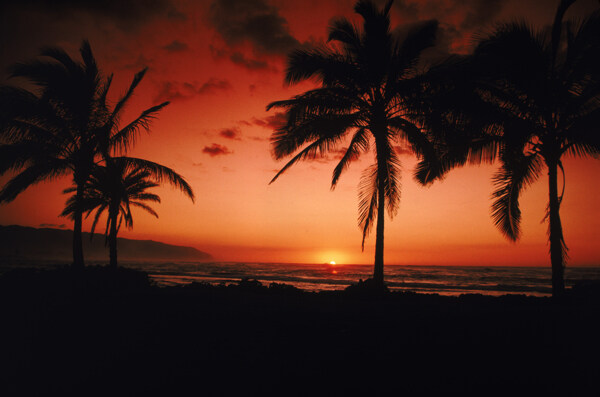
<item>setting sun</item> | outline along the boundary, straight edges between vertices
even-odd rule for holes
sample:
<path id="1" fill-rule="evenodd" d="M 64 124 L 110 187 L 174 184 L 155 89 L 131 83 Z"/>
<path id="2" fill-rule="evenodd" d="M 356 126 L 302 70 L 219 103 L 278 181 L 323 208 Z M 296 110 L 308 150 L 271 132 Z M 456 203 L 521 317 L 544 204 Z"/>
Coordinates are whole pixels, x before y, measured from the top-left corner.
<path id="1" fill-rule="evenodd" d="M 334 261 L 330 261 L 329 264 L 332 265 L 336 265 L 336 262 Z"/>

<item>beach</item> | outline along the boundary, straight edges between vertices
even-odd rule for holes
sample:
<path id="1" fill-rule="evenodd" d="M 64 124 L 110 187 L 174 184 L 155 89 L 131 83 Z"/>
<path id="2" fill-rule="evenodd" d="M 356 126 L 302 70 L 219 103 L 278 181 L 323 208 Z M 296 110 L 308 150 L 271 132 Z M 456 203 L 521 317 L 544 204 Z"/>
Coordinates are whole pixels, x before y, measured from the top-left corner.
<path id="1" fill-rule="evenodd" d="M 373 295 L 348 291 L 305 292 L 280 283 L 262 284 L 251 279 L 224 287 L 197 282 L 186 286 L 160 287 L 150 284 L 146 273 L 125 269 L 114 270 L 93 267 L 75 275 L 69 268 L 13 272 L 0 277 L 0 312 L 3 319 L 2 395 L 361 395 L 452 393 L 493 395 L 522 393 L 538 395 L 543 394 L 591 395 L 600 388 L 599 299 L 596 288 L 574 290 L 560 303 L 549 298 L 514 295 L 495 297 L 472 294 L 450 297 L 402 292 Z"/>

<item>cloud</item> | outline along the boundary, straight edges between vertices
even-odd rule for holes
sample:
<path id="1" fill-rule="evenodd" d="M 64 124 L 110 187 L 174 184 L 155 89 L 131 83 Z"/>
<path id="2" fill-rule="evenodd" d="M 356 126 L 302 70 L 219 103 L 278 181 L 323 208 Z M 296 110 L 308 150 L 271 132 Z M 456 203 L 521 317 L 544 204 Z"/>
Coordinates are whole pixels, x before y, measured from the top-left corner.
<path id="1" fill-rule="evenodd" d="M 236 47 L 246 43 L 251 44 L 255 51 L 260 54 L 275 55 L 287 55 L 289 51 L 300 44 L 290 33 L 287 21 L 279 14 L 279 10 L 274 6 L 268 4 L 263 0 L 214 0 L 210 6 L 209 21 L 228 46 Z"/>
<path id="2" fill-rule="evenodd" d="M 222 91 L 226 91 L 232 89 L 231 83 L 229 81 L 215 78 L 211 78 L 202 84 L 197 82 L 191 83 L 187 82 L 183 83 L 171 81 L 163 81 L 160 86 L 158 93 L 154 99 L 156 102 L 169 101 L 186 100 L 198 96 L 212 94 Z"/>
<path id="3" fill-rule="evenodd" d="M 211 78 L 204 83 L 197 89 L 197 93 L 201 95 L 204 94 L 212 93 L 223 90 L 228 90 L 232 88 L 231 83 L 227 80 L 219 79 L 215 78 Z"/>
<path id="4" fill-rule="evenodd" d="M 249 125 L 255 125 L 263 127 L 272 130 L 276 130 L 286 124 L 287 120 L 287 115 L 283 112 L 277 112 L 272 115 L 262 118 L 254 118 L 249 122 L 243 122 Z"/>
<path id="5" fill-rule="evenodd" d="M 189 49 L 188 45 L 185 43 L 177 40 L 173 40 L 172 42 L 167 45 L 163 46 L 162 48 L 172 53 L 185 51 Z"/>
<path id="6" fill-rule="evenodd" d="M 224 138 L 234 140 L 241 140 L 240 133 L 240 129 L 236 127 L 232 128 L 226 128 L 219 131 L 219 135 Z"/>
<path id="7" fill-rule="evenodd" d="M 420 21 L 435 19 L 440 22 L 440 29 L 438 33 L 438 39 L 437 52 L 442 54 L 450 52 L 464 53 L 469 51 L 471 46 L 473 33 L 487 27 L 499 16 L 507 2 L 502 0 L 466 0 L 459 2 L 452 0 L 396 0 L 393 5 L 393 9 L 400 17 L 402 24 L 413 23 Z"/>
<path id="8" fill-rule="evenodd" d="M 342 148 L 330 151 L 329 153 L 330 153 L 332 160 L 341 160 L 346 153 L 348 149 L 347 147 L 342 147 Z M 350 158 L 350 161 L 354 161 L 359 159 L 360 157 L 360 153 L 358 153 Z"/>
<path id="9" fill-rule="evenodd" d="M 94 17 L 109 20 L 122 30 L 128 31 L 136 28 L 140 25 L 155 17 L 166 16 L 169 18 L 178 20 L 185 19 L 185 15 L 180 12 L 170 0 L 147 0 L 143 1 L 135 0 L 56 0 L 52 1 L 40 0 L 21 0 L 8 5 L 3 4 L 6 8 L 19 9 L 24 11 L 37 10 L 50 15 L 60 18 L 77 18 L 79 13 L 86 13 Z"/>
<path id="10" fill-rule="evenodd" d="M 249 70 L 262 70 L 269 68 L 268 62 L 256 59 L 247 58 L 243 53 L 239 52 L 235 52 L 230 55 L 229 59 L 235 64 L 243 67 Z"/>
<path id="11" fill-rule="evenodd" d="M 220 145 L 215 143 L 214 143 L 210 146 L 205 146 L 202 151 L 202 152 L 207 154 L 213 157 L 221 155 L 226 155 L 234 153 L 225 146 Z"/>
<path id="12" fill-rule="evenodd" d="M 135 70 L 136 72 L 147 67 L 151 67 L 154 63 L 154 59 L 149 58 L 145 57 L 142 53 L 135 60 L 131 62 L 124 65 L 124 69 L 127 70 Z"/>

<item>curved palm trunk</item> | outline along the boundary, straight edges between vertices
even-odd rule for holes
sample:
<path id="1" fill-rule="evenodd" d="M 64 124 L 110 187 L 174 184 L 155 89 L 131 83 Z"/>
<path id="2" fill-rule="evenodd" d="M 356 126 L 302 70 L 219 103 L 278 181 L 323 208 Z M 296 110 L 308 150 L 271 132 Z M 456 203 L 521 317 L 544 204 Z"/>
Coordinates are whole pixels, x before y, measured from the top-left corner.
<path id="1" fill-rule="evenodd" d="M 73 215 L 74 220 L 73 243 L 73 267 L 78 268 L 84 268 L 84 262 L 82 242 L 82 221 L 83 215 L 82 204 L 81 206 L 84 190 L 84 184 L 77 184 L 76 199 L 76 205 L 75 211 Z"/>
<path id="2" fill-rule="evenodd" d="M 559 297 L 563 296 L 565 292 L 564 273 L 564 240 L 559 211 L 560 204 L 558 197 L 557 172 L 557 161 L 547 161 L 549 180 L 549 229 L 550 251 L 552 271 L 552 293 L 553 297 Z"/>
<path id="3" fill-rule="evenodd" d="M 109 265 L 112 269 L 117 267 L 117 232 L 118 234 L 117 225 L 118 211 L 111 209 L 109 216 L 110 216 L 110 220 L 109 243 L 109 253 L 110 261 Z"/>

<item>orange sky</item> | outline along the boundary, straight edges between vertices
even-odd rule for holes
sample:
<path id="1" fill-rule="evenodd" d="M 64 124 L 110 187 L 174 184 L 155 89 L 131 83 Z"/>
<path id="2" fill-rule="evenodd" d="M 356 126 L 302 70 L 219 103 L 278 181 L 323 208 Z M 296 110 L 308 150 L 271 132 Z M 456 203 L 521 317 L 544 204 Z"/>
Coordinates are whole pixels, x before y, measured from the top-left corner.
<path id="1" fill-rule="evenodd" d="M 151 159 L 176 169 L 194 188 L 197 198 L 195 204 L 169 188 L 156 189 L 163 202 L 155 207 L 160 216 L 159 220 L 143 212 L 134 213 L 134 230 L 121 230 L 121 237 L 152 239 L 174 244 L 189 245 L 213 254 L 216 259 L 231 261 L 372 263 L 375 239 L 374 232 L 361 253 L 361 231 L 357 225 L 357 187 L 361 171 L 374 160 L 367 154 L 353 164 L 332 193 L 329 188 L 336 157 L 298 164 L 272 185 L 267 184 L 282 163 L 272 160 L 268 139 L 278 114 L 264 110 L 272 100 L 285 99 L 310 87 L 308 83 L 288 88 L 283 83 L 286 53 L 296 46 L 324 40 L 330 18 L 342 15 L 353 18 L 353 0 L 286 1 L 252 0 L 181 1 L 157 0 L 147 3 L 130 0 L 106 0 L 98 2 L 58 1 L 52 11 L 40 0 L 27 0 L 15 5 L 2 5 L 1 81 L 6 83 L 6 66 L 35 56 L 43 45 L 60 45 L 75 56 L 82 39 L 89 38 L 102 71 L 115 74 L 113 101 L 122 93 L 135 72 L 146 65 L 150 68 L 129 107 L 126 119 L 163 100 L 171 101 L 154 123 L 150 134 L 142 137 L 131 155 Z M 546 224 L 542 224 L 547 198 L 547 181 L 543 178 L 522 195 L 523 237 L 516 245 L 506 241 L 490 220 L 493 165 L 453 170 L 444 181 L 423 189 L 411 179 L 416 158 L 402 154 L 403 171 L 401 208 L 394 220 L 386 222 L 386 264 L 517 265 L 549 265 Z M 393 4 L 393 25 L 434 18 L 440 19 L 442 29 L 440 45 L 429 55 L 433 56 L 453 51 L 468 52 L 474 33 L 489 31 L 496 21 L 524 17 L 539 26 L 551 22 L 556 1 L 406 0 Z M 564 162 L 567 176 L 566 192 L 561 211 L 571 266 L 600 264 L 600 215 L 598 205 L 600 161 L 568 159 Z M 58 217 L 66 198 L 60 193 L 70 182 L 68 178 L 31 187 L 11 204 L 0 206 L 0 224 L 71 226 L 69 220 Z M 567 16 L 580 15 L 599 6 L 596 1 L 580 0 Z M 89 230 L 90 219 L 83 226 Z"/>

